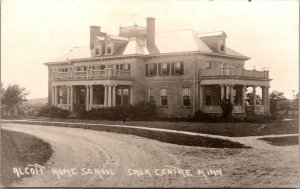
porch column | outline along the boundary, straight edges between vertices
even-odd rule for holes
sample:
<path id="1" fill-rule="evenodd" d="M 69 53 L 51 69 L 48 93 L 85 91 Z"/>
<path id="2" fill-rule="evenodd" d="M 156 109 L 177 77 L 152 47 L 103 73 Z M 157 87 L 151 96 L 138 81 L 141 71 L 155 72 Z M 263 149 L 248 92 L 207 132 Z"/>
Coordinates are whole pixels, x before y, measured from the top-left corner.
<path id="1" fill-rule="evenodd" d="M 112 97 L 111 99 L 112 95 L 112 92 L 111 87 L 113 86 L 108 86 L 108 106 L 111 107 L 112 105 Z"/>
<path id="2" fill-rule="evenodd" d="M 203 88 L 204 86 L 200 84 L 199 89 L 199 107 L 200 105 L 199 110 L 202 110 L 203 104 Z"/>
<path id="3" fill-rule="evenodd" d="M 54 101 L 54 105 L 57 106 L 58 102 L 57 104 L 58 98 L 58 86 L 55 86 L 55 90 Z"/>
<path id="4" fill-rule="evenodd" d="M 70 86 L 67 85 L 66 87 L 67 89 L 67 110 L 69 110 L 70 106 L 69 107 L 70 103 Z"/>
<path id="5" fill-rule="evenodd" d="M 88 109 L 92 109 L 93 101 L 93 85 L 91 85 L 90 88 L 90 97 L 89 106 L 90 108 Z"/>
<path id="6" fill-rule="evenodd" d="M 112 106 L 116 106 L 116 87 L 114 84 L 112 87 Z"/>
<path id="7" fill-rule="evenodd" d="M 74 107 L 73 109 L 73 99 L 74 95 L 73 94 L 74 86 L 71 86 L 70 89 L 70 111 L 73 111 Z"/>
<path id="8" fill-rule="evenodd" d="M 51 105 L 54 106 L 55 104 L 55 88 L 53 85 L 51 89 L 52 89 L 51 93 L 52 91 L 51 95 L 52 95 L 51 101 Z"/>
<path id="9" fill-rule="evenodd" d="M 134 89 L 133 84 L 130 88 L 130 104 L 132 104 L 133 106 L 134 102 Z"/>
<path id="10" fill-rule="evenodd" d="M 229 99 L 230 86 L 228 85 L 226 85 L 226 99 Z"/>
<path id="11" fill-rule="evenodd" d="M 233 89 L 234 85 L 231 85 L 230 88 L 230 101 L 233 105 Z"/>
<path id="12" fill-rule="evenodd" d="M 256 113 L 256 87 L 258 86 L 253 86 L 253 105 L 254 113 Z"/>
<path id="13" fill-rule="evenodd" d="M 267 113 L 270 113 L 270 109 L 269 96 L 269 85 L 268 88 L 267 86 L 265 90 L 266 92 L 265 96 L 266 94 L 266 101 L 267 107 L 266 105 L 267 109 Z"/>
<path id="14" fill-rule="evenodd" d="M 221 89 L 221 102 L 224 98 L 224 85 L 220 85 Z"/>
<path id="15" fill-rule="evenodd" d="M 73 103 L 74 105 L 77 104 L 77 95 L 76 91 L 77 91 L 75 86 L 72 87 L 74 87 L 73 92 L 74 93 L 73 96 Z M 73 106 L 73 108 L 74 108 L 74 107 Z"/>
<path id="16" fill-rule="evenodd" d="M 242 113 L 243 113 L 247 112 L 245 110 L 245 93 L 246 87 L 244 84 L 242 87 Z"/>
<path id="17" fill-rule="evenodd" d="M 90 110 L 89 109 L 89 87 L 90 86 L 86 85 L 86 111 Z"/>
<path id="18" fill-rule="evenodd" d="M 104 106 L 107 107 L 107 85 L 104 85 Z"/>

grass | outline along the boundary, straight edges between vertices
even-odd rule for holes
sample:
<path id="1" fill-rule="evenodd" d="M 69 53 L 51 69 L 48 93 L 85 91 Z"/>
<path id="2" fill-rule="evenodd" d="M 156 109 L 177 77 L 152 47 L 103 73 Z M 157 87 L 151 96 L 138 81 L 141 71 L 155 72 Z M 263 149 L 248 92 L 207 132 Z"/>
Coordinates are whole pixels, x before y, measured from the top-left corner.
<path id="1" fill-rule="evenodd" d="M 284 137 L 274 137 L 260 138 L 260 140 L 262 140 L 266 141 L 270 144 L 276 146 L 290 146 L 299 145 L 299 136 L 286 136 Z"/>
<path id="2" fill-rule="evenodd" d="M 18 178 L 13 172 L 13 168 L 16 167 L 24 168 L 28 164 L 33 164 L 38 163 L 36 164 L 43 165 L 50 158 L 53 152 L 49 144 L 33 136 L 26 134 L 18 132 L 3 130 L 1 128 L 1 180 L 3 186 L 7 186 L 12 183 L 18 180 L 23 177 Z"/>
<path id="3" fill-rule="evenodd" d="M 48 121 L 66 122 L 81 123 L 95 123 L 108 124 L 123 125 L 138 126 L 152 128 L 171 129 L 169 130 L 186 131 L 206 134 L 219 135 L 233 137 L 256 136 L 268 135 L 287 134 L 295 134 L 299 132 L 298 121 L 282 121 L 263 123 L 210 123 L 188 122 L 178 122 L 156 121 L 127 121 L 124 123 L 121 121 L 100 121 L 94 120 L 72 119 L 45 119 Z"/>

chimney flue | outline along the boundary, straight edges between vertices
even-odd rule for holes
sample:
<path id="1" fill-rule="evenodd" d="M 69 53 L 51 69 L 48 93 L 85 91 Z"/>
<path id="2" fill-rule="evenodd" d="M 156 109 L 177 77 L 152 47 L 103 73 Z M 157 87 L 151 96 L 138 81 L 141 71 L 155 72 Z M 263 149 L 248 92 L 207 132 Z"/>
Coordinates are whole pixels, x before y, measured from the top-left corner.
<path id="1" fill-rule="evenodd" d="M 158 53 L 158 50 L 155 44 L 155 18 L 149 17 L 145 20 L 147 20 L 147 36 L 146 38 L 147 48 L 150 53 Z"/>
<path id="2" fill-rule="evenodd" d="M 90 26 L 90 49 L 93 49 L 94 47 L 94 42 L 96 39 L 96 37 L 101 35 L 100 29 L 102 28 L 99 26 Z"/>

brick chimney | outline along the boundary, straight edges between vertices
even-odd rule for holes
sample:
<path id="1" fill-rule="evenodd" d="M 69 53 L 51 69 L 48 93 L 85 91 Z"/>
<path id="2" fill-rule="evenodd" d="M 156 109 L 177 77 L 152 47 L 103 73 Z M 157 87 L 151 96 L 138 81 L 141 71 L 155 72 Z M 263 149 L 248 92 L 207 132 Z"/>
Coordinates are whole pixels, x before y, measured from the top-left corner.
<path id="1" fill-rule="evenodd" d="M 101 35 L 100 29 L 102 28 L 99 26 L 90 26 L 90 49 L 93 49 L 94 48 L 94 44 L 93 46 L 95 39 L 96 41 L 96 37 Z"/>
<path id="2" fill-rule="evenodd" d="M 159 52 L 155 44 L 155 18 L 149 17 L 147 19 L 146 17 L 147 23 L 147 33 L 146 42 L 147 48 L 149 52 L 149 53 L 153 54 L 151 53 L 159 53 Z"/>

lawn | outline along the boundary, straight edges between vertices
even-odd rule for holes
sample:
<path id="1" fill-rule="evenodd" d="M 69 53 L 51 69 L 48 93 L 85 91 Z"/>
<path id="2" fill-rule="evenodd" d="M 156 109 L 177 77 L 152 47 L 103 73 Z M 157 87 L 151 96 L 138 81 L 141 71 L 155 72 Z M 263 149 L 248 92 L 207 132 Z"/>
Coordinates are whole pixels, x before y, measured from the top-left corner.
<path id="1" fill-rule="evenodd" d="M 47 143 L 35 137 L 30 135 L 17 132 L 9 131 L 1 129 L 1 176 L 2 186 L 7 186 L 13 182 L 17 181 L 22 177 L 18 178 L 13 172 L 13 168 L 16 167 L 23 169 L 28 164 L 36 164 L 43 165 L 51 157 L 53 150 L 52 152 L 51 146 Z"/>
<path id="2" fill-rule="evenodd" d="M 285 137 L 274 137 L 260 138 L 260 140 L 262 140 L 266 141 L 270 144 L 276 146 L 290 146 L 299 145 L 299 136 L 287 136 Z"/>
<path id="3" fill-rule="evenodd" d="M 72 119 L 45 119 L 48 121 L 66 122 L 81 123 L 97 123 L 104 124 L 121 125 L 125 125 L 145 127 L 166 129 L 182 131 L 186 131 L 207 134 L 228 136 L 233 137 L 256 136 L 268 135 L 287 134 L 295 134 L 299 132 L 298 121 L 295 120 L 291 121 L 282 121 L 263 123 L 210 123 L 188 122 L 178 122 L 156 121 L 127 121 L 124 123 L 121 121 L 102 121 L 94 120 Z"/>

